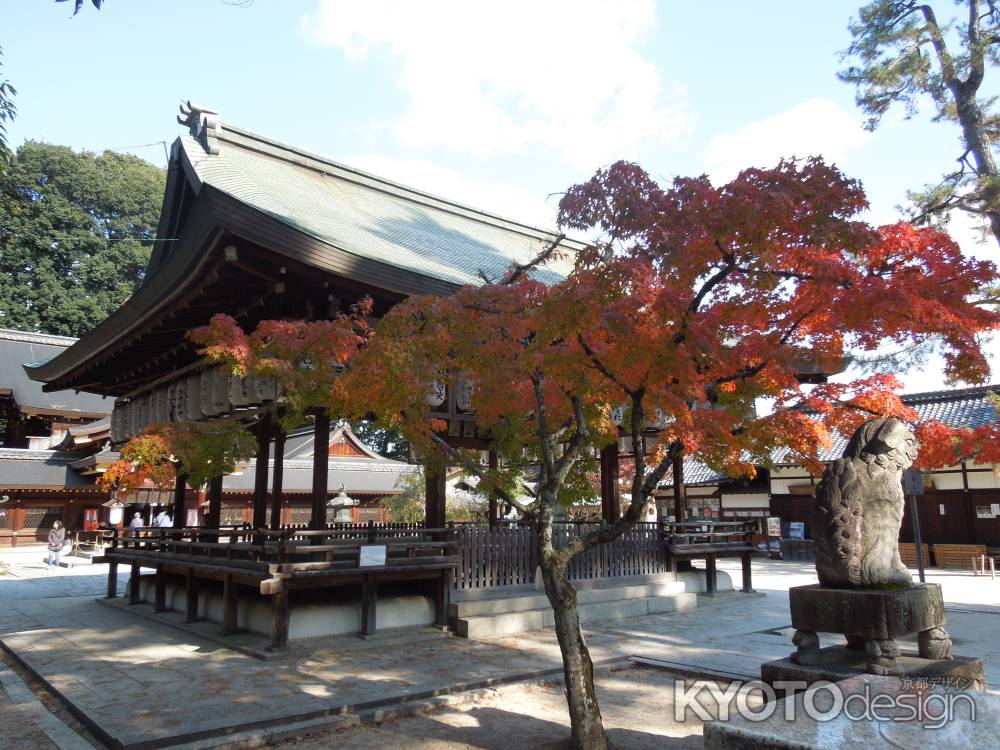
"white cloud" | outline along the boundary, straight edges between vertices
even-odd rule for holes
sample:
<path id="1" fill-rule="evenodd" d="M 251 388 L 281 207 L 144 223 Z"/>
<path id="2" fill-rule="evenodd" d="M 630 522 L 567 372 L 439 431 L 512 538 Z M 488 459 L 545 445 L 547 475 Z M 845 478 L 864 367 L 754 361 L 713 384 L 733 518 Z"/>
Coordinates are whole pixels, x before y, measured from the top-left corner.
<path id="1" fill-rule="evenodd" d="M 637 48 L 645 31 L 655 23 L 655 8 L 651 0 L 513 0 L 502 3 L 477 3 L 460 0 L 426 3 L 403 0 L 320 0 L 316 10 L 301 19 L 302 31 L 315 41 L 343 49 L 349 57 L 361 61 L 385 49 L 402 63 L 400 85 L 408 96 L 408 107 L 394 123 L 394 133 L 405 145 L 441 147 L 481 157 L 519 153 L 534 145 L 553 150 L 572 164 L 591 169 L 617 158 L 635 158 L 645 145 L 673 140 L 690 128 L 692 119 L 686 107 L 686 92 L 678 84 L 664 81 L 657 67 L 641 55 Z"/>
<path id="2" fill-rule="evenodd" d="M 784 112 L 751 123 L 735 133 L 725 133 L 714 137 L 707 146 L 704 156 L 704 164 L 715 182 L 729 180 L 745 167 L 772 167 L 783 157 L 823 156 L 828 163 L 840 162 L 851 150 L 865 143 L 872 135 L 863 129 L 861 120 L 855 114 L 843 110 L 834 101 L 817 97 L 804 102 Z"/>
<path id="3" fill-rule="evenodd" d="M 456 171 L 420 159 L 398 159 L 372 154 L 341 156 L 338 160 L 362 170 L 407 186 L 515 221 L 547 229 L 554 229 L 558 198 L 554 197 L 546 201 L 545 197 L 523 187 L 506 182 L 479 180 L 466 177 Z"/>

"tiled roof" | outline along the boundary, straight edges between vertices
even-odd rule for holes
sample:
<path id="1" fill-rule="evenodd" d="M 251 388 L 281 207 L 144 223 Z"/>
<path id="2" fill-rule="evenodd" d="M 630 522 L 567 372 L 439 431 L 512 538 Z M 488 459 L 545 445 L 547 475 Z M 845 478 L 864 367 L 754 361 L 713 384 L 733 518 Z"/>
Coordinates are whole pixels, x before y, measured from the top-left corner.
<path id="1" fill-rule="evenodd" d="M 1000 384 L 970 388 L 905 394 L 901 396 L 902 401 L 916 411 L 921 421 L 936 420 L 947 426 L 976 428 L 991 422 L 1000 421 L 1000 416 L 987 397 L 989 393 L 1000 394 Z M 726 478 L 725 474 L 718 472 L 696 461 L 685 459 L 685 485 L 711 484 Z M 827 462 L 841 458 L 848 442 L 848 438 L 835 433 L 830 448 L 820 451 L 819 456 L 822 461 Z M 772 460 L 775 465 L 798 465 L 793 461 L 789 461 L 790 450 L 783 448 L 772 453 Z M 673 484 L 669 471 L 660 486 L 670 488 Z"/>
<path id="2" fill-rule="evenodd" d="M 71 468 L 71 464 L 78 459 L 78 455 L 55 451 L 0 448 L 0 488 L 23 486 L 82 486 L 93 485 L 92 478 L 82 477 Z"/>
<path id="3" fill-rule="evenodd" d="M 713 484 L 726 478 L 726 474 L 715 470 L 700 462 L 687 458 L 684 461 L 684 485 L 689 487 L 693 486 Z M 673 477 L 672 470 L 669 470 L 660 484 L 660 488 L 673 487 Z"/>
<path id="4" fill-rule="evenodd" d="M 978 427 L 998 420 L 997 411 L 988 399 L 988 394 L 1000 394 L 1000 384 L 980 387 L 902 395 L 902 401 L 917 411 L 921 420 L 935 420 L 952 427 Z"/>
<path id="5" fill-rule="evenodd" d="M 328 465 L 328 491 L 335 494 L 342 485 L 347 493 L 397 494 L 405 489 L 403 478 L 419 472 L 418 466 L 397 462 L 382 463 L 373 461 L 341 461 L 329 460 Z M 313 460 L 286 460 L 283 465 L 283 490 L 289 492 L 306 492 L 312 489 Z M 252 491 L 254 487 L 256 462 L 252 460 L 241 473 L 224 476 L 223 490 L 241 490 Z M 274 463 L 272 459 L 269 463 L 268 481 L 270 489 Z"/>
<path id="6" fill-rule="evenodd" d="M 67 390 L 44 393 L 41 383 L 31 380 L 24 371 L 22 365 L 51 359 L 58 355 L 75 342 L 75 338 L 25 332 L 0 328 L 0 389 L 10 389 L 17 406 L 68 412 L 81 412 L 95 414 L 111 414 L 114 399 L 88 393 Z"/>
<path id="7" fill-rule="evenodd" d="M 200 140 L 188 135 L 178 138 L 179 147 L 200 180 L 273 217 L 339 249 L 456 284 L 481 283 L 480 271 L 496 279 L 514 262 L 525 263 L 556 239 L 551 231 L 531 227 L 413 189 L 223 123 L 218 133 L 218 153 L 208 153 Z M 533 275 L 544 281 L 557 280 L 571 268 L 571 259 L 544 267 Z M 580 243 L 564 239 L 563 246 L 570 251 L 580 248 Z"/>

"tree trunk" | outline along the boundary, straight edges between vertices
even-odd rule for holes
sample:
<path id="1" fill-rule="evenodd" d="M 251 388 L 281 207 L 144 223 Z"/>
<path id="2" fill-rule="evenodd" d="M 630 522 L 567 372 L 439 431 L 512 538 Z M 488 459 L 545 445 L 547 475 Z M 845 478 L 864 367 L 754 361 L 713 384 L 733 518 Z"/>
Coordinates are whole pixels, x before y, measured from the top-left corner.
<path id="1" fill-rule="evenodd" d="M 572 747 L 582 750 L 605 750 L 609 748 L 595 689 L 593 662 L 581 631 L 577 605 L 576 591 L 568 581 L 565 563 L 558 559 L 552 546 L 551 523 L 551 519 L 546 522 L 540 519 L 536 528 L 542 574 L 546 595 L 554 611 L 555 628 L 563 662 L 566 693 L 572 730 Z"/>
<path id="2" fill-rule="evenodd" d="M 973 155 L 978 176 L 996 178 L 998 171 L 988 140 L 985 135 L 983 121 L 983 113 L 975 96 L 956 92 L 956 107 L 966 145 Z M 992 233 L 1000 244 L 1000 211 L 996 207 L 997 199 L 996 188 L 991 186 L 982 196 L 985 206 L 985 214 L 989 221 Z"/>

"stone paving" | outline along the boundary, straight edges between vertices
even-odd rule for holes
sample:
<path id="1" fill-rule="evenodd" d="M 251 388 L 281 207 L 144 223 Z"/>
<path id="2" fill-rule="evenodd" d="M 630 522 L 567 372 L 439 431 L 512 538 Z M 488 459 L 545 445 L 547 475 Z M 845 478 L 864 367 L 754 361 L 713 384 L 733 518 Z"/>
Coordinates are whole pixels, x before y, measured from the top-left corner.
<path id="1" fill-rule="evenodd" d="M 153 747 L 225 732 L 235 727 L 354 712 L 368 707 L 560 671 L 560 659 L 552 630 L 475 641 L 450 638 L 393 641 L 392 633 L 367 642 L 352 638 L 315 639 L 266 663 L 92 600 L 104 591 L 106 568 L 54 572 L 25 570 L 13 565 L 20 577 L 0 579 L 0 640 L 57 691 L 100 726 L 104 739 L 126 747 L 142 744 Z M 696 611 L 593 624 L 585 630 L 595 661 L 641 656 L 684 669 L 750 678 L 758 676 L 761 662 L 789 654 L 787 587 L 815 580 L 810 566 L 762 561 L 754 563 L 755 586 L 767 596 L 726 595 L 700 602 Z M 1000 653 L 993 637 L 1000 622 L 1000 581 L 947 574 L 943 577 L 951 631 L 959 653 L 984 655 L 990 688 L 1000 688 Z"/>

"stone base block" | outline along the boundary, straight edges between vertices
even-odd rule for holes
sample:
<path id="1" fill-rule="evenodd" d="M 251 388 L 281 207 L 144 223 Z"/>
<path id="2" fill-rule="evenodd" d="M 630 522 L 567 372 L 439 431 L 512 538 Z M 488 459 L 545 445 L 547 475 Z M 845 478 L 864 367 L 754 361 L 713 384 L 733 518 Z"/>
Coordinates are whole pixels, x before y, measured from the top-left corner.
<path id="1" fill-rule="evenodd" d="M 793 627 L 802 631 L 836 633 L 871 640 L 887 640 L 944 626 L 946 618 L 940 584 L 919 584 L 906 589 L 858 590 L 824 588 L 815 585 L 792 587 L 789 591 L 790 607 Z"/>
<path id="2" fill-rule="evenodd" d="M 832 715 L 820 715 L 808 709 L 805 692 L 775 703 L 769 714 L 750 717 L 730 715 L 728 720 L 710 721 L 704 725 L 704 750 L 869 750 L 895 748 L 917 749 L 926 748 L 996 748 L 1000 727 L 1000 697 L 931 686 L 922 693 L 897 678 L 863 675 L 851 678 L 837 685 L 842 696 L 861 696 L 863 700 L 854 700 L 849 711 L 845 705 L 840 711 L 832 710 L 832 706 L 814 704 L 821 711 L 831 710 Z M 912 718 L 915 700 L 927 700 L 928 694 L 935 700 L 920 719 Z M 942 702 L 949 706 L 948 716 L 941 717 Z"/>
<path id="3" fill-rule="evenodd" d="M 776 682 L 787 681 L 813 683 L 822 681 L 837 682 L 864 674 L 866 670 L 866 653 L 838 645 L 821 649 L 816 653 L 817 663 L 812 665 L 802 665 L 789 658 L 768 662 L 761 666 L 761 680 L 773 686 Z M 902 652 L 895 662 L 901 673 L 896 679 L 918 681 L 955 689 L 983 691 L 985 684 L 984 664 L 982 658 L 956 656 L 946 660 L 923 659 L 915 652 Z M 784 697 L 784 690 L 775 689 L 779 698 Z"/>

